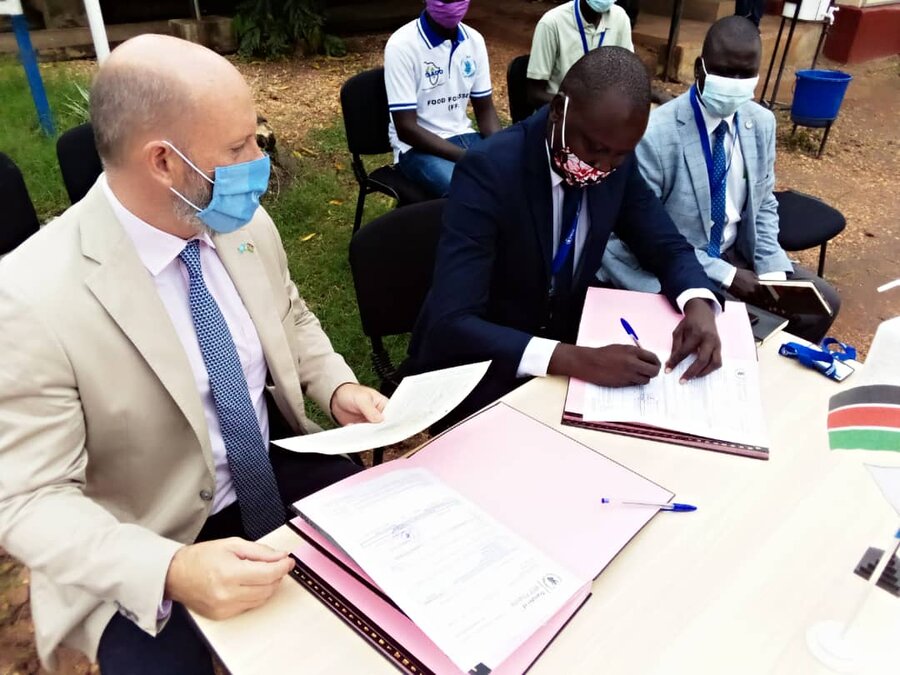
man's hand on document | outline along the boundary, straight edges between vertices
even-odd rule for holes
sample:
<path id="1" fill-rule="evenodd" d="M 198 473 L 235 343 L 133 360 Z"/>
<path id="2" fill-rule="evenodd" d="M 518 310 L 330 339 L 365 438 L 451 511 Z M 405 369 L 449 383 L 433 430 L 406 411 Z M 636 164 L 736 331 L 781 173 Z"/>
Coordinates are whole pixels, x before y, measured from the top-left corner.
<path id="1" fill-rule="evenodd" d="M 556 346 L 547 369 L 549 374 L 572 376 L 587 382 L 609 387 L 617 387 L 646 384 L 659 373 L 661 366 L 660 362 L 654 353 L 633 345 L 617 344 L 597 348 L 583 347 L 561 343 Z"/>
<path id="2" fill-rule="evenodd" d="M 681 382 L 706 375 L 722 366 L 721 345 L 715 322 L 715 313 L 707 300 L 702 298 L 695 298 L 688 301 L 684 308 L 684 317 L 673 332 L 673 342 L 671 355 L 666 364 L 666 372 L 671 371 L 689 355 L 695 353 L 696 359 L 683 374 Z"/>
<path id="3" fill-rule="evenodd" d="M 165 582 L 165 598 L 182 603 L 188 608 L 208 618 L 216 620 L 226 619 L 263 604 L 274 593 L 283 577 L 293 569 L 294 563 L 287 553 L 273 550 L 267 546 L 237 538 L 227 538 L 185 546 L 176 552 L 170 564 Z"/>

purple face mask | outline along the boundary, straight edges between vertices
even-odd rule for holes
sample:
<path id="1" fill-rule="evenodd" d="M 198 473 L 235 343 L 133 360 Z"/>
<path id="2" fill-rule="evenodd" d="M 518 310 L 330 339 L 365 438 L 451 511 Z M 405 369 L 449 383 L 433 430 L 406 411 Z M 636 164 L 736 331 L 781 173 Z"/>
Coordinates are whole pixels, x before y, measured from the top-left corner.
<path id="1" fill-rule="evenodd" d="M 444 2 L 441 0 L 425 0 L 426 10 L 431 18 L 439 25 L 447 29 L 452 29 L 457 27 L 464 17 L 469 7 L 470 0 L 462 0 L 455 2 Z"/>

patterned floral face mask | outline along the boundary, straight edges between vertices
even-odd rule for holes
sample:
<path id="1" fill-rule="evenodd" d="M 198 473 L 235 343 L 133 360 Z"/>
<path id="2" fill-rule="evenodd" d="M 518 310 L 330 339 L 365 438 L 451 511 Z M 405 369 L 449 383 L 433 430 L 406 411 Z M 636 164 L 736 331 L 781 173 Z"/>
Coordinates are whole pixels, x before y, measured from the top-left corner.
<path id="1" fill-rule="evenodd" d="M 561 127 L 561 148 L 552 152 L 552 161 L 561 174 L 568 185 L 583 188 L 598 184 L 610 175 L 615 169 L 611 171 L 602 171 L 583 161 L 567 146 L 565 136 L 567 112 L 570 98 L 565 94 L 563 121 Z M 555 122 L 551 130 L 551 147 L 555 136 Z"/>

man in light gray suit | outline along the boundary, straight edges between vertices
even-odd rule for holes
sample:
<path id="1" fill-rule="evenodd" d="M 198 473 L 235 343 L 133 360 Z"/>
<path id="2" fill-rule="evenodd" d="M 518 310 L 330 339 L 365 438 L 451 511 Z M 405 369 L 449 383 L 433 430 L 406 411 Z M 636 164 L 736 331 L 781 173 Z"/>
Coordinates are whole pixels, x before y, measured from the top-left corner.
<path id="1" fill-rule="evenodd" d="M 696 84 L 687 92 L 653 112 L 645 134 L 636 151 L 641 172 L 684 237 L 695 247 L 696 255 L 710 278 L 736 299 L 752 303 L 760 292 L 759 279 L 810 279 L 835 311 L 833 316 L 792 315 L 787 330 L 817 343 L 827 332 L 841 303 L 836 290 L 810 271 L 791 264 L 778 242 L 778 205 L 774 196 L 775 122 L 773 114 L 751 100 L 758 80 L 761 46 L 757 28 L 744 17 L 730 16 L 717 21 L 706 34 L 701 57 L 695 63 Z M 598 278 L 619 288 L 659 293 L 659 281 L 640 266 L 635 256 L 621 240 L 613 236 L 609 241 Z"/>

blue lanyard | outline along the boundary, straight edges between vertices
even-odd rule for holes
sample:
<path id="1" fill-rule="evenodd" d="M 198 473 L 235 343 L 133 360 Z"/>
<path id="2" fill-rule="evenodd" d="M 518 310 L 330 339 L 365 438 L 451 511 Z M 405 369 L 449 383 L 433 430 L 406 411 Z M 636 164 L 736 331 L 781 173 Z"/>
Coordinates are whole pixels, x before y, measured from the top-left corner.
<path id="1" fill-rule="evenodd" d="M 564 240 L 560 244 L 552 263 L 552 275 L 554 278 L 558 275 L 573 249 L 580 214 L 584 197 L 582 191 L 576 208 L 576 212 L 568 232 Z"/>
<path id="2" fill-rule="evenodd" d="M 834 364 L 835 361 L 855 360 L 857 355 L 856 349 L 848 344 L 842 343 L 831 337 L 823 339 L 820 350 L 794 342 L 784 343 L 779 349 L 780 355 L 795 359 L 804 366 L 821 372 L 829 377 L 834 378 L 836 368 Z M 829 348 L 836 345 L 834 350 Z"/>
<path id="3" fill-rule="evenodd" d="M 706 164 L 710 191 L 711 201 L 715 199 L 715 195 L 721 190 L 725 189 L 727 178 L 730 168 L 734 150 L 734 144 L 739 142 L 736 136 L 733 142 L 731 155 L 722 175 L 718 177 L 714 176 L 713 162 L 708 133 L 698 98 L 696 83 L 690 89 L 690 99 L 693 110 L 695 122 L 697 127 Z M 735 130 L 738 128 L 737 112 L 734 119 Z"/>
<path id="4" fill-rule="evenodd" d="M 590 51 L 583 22 L 580 14 L 579 7 L 580 0 L 574 0 L 573 5 L 573 9 L 576 22 L 580 35 L 583 47 L 584 54 L 586 54 Z M 597 48 L 602 47 L 605 39 L 606 29 L 604 29 L 601 33 L 599 42 Z"/>

